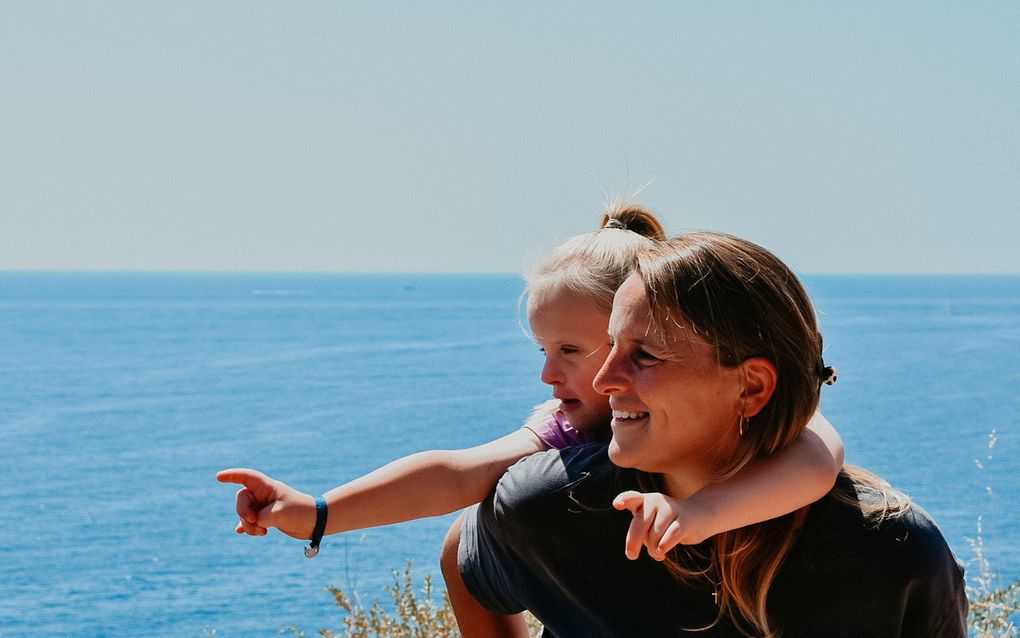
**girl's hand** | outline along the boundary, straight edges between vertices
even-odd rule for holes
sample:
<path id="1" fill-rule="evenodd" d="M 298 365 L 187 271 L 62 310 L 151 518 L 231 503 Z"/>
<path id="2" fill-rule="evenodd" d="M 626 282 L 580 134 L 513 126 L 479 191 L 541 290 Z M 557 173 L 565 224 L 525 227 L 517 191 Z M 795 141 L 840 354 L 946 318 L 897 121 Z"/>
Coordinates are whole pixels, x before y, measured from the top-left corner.
<path id="1" fill-rule="evenodd" d="M 255 470 L 243 468 L 233 468 L 218 472 L 216 476 L 220 482 L 240 484 L 244 486 L 236 495 L 236 511 L 240 519 L 236 529 L 236 533 L 257 536 L 266 535 L 268 527 L 275 527 L 285 534 L 298 539 L 309 539 L 314 529 L 316 514 L 314 497 L 300 492 Z"/>
<path id="2" fill-rule="evenodd" d="M 670 550 L 679 544 L 697 544 L 707 537 L 698 530 L 698 522 L 704 519 L 704 514 L 698 511 L 687 502 L 658 493 L 640 493 L 636 491 L 627 491 L 618 495 L 613 502 L 614 507 L 619 510 L 628 509 L 634 515 L 626 537 L 625 553 L 629 559 L 634 560 L 638 558 L 642 546 L 646 547 L 649 555 L 655 560 L 662 561 Z"/>

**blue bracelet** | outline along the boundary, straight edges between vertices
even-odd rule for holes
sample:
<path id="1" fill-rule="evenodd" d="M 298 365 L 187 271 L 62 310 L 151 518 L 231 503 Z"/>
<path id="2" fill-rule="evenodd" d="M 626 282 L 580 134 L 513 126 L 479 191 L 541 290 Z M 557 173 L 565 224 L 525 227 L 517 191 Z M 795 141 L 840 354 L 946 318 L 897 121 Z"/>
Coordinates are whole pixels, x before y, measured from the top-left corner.
<path id="1" fill-rule="evenodd" d="M 310 539 L 310 545 L 304 549 L 304 553 L 307 558 L 313 558 L 318 554 L 320 543 L 326 527 L 328 512 L 327 503 L 322 496 L 315 497 L 316 513 L 316 523 Z"/>

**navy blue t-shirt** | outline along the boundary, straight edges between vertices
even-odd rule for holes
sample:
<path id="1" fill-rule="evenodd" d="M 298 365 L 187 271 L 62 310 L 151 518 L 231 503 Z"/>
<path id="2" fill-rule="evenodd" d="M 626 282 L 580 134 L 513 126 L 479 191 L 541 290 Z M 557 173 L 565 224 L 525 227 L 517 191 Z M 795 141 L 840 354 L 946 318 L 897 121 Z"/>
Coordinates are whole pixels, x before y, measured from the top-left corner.
<path id="1" fill-rule="evenodd" d="M 510 468 L 490 495 L 467 513 L 462 530 L 459 563 L 466 586 L 483 605 L 498 613 L 509 614 L 528 609 L 544 623 L 546 638 L 628 638 L 684 636 L 715 621 L 719 610 L 713 599 L 714 585 L 706 579 L 680 583 L 658 562 L 644 554 L 634 562 L 624 556 L 624 542 L 632 514 L 611 508 L 612 499 L 621 491 L 638 488 L 636 471 L 614 467 L 604 446 L 586 446 L 531 455 Z M 831 495 L 812 505 L 796 542 L 774 582 L 767 599 L 771 622 L 784 638 L 823 636 L 827 638 L 965 638 L 967 606 L 962 568 L 929 516 L 916 505 L 876 527 L 858 509 L 836 502 Z M 718 637 L 743 636 L 727 617 L 709 629 L 692 635 Z M 864 488 L 856 489 L 842 476 L 836 487 L 865 501 L 878 495 Z"/>

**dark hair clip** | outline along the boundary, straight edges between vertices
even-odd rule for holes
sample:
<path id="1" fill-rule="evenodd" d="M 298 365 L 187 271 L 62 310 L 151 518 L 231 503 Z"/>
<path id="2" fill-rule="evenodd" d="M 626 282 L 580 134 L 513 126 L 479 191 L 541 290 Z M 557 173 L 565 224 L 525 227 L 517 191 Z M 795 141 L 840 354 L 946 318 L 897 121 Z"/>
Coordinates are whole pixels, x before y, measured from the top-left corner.
<path id="1" fill-rule="evenodd" d="M 831 366 L 826 366 L 823 359 L 819 358 L 818 364 L 817 373 L 821 383 L 828 385 L 833 385 L 837 379 L 837 369 Z"/>

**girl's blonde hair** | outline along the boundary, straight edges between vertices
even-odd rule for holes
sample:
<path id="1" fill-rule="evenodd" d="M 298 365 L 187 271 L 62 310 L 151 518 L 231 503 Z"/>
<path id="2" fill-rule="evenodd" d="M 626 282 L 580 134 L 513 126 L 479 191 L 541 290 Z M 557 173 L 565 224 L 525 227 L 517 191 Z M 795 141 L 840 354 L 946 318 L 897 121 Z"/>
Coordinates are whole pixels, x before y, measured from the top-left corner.
<path id="1" fill-rule="evenodd" d="M 600 311 L 610 315 L 614 294 L 626 278 L 636 267 L 639 254 L 655 247 L 655 242 L 666 240 L 666 235 L 663 226 L 653 213 L 643 207 L 633 204 L 621 204 L 604 213 L 599 230 L 570 238 L 555 248 L 526 276 L 527 286 L 522 297 L 552 286 L 562 286 L 579 295 L 592 300 Z"/>
<path id="2" fill-rule="evenodd" d="M 719 470 L 719 480 L 731 476 L 753 460 L 771 456 L 797 439 L 817 407 L 821 385 L 833 372 L 822 361 L 822 339 L 809 296 L 796 275 L 771 252 L 751 242 L 730 235 L 707 232 L 691 232 L 659 245 L 656 251 L 642 255 L 638 266 L 658 329 L 665 330 L 667 323 L 677 322 L 690 327 L 713 343 L 720 366 L 733 367 L 752 357 L 764 357 L 776 365 L 777 385 L 767 405 L 751 418 L 735 415 L 734 427 L 741 433 L 739 445 Z M 716 581 L 721 594 L 719 619 L 728 613 L 737 624 L 748 623 L 756 635 L 773 635 L 765 609 L 769 588 L 795 542 L 807 507 L 786 516 L 719 534 L 712 539 L 707 575 Z M 876 521 L 904 510 L 910 503 L 874 476 L 856 468 L 844 468 L 854 485 L 876 488 L 884 497 L 884 503 L 863 513 Z M 705 577 L 706 569 L 693 568 L 682 552 L 674 552 L 667 564 L 676 577 L 683 579 Z M 661 478 L 647 475 L 643 481 L 651 491 L 661 491 Z"/>

